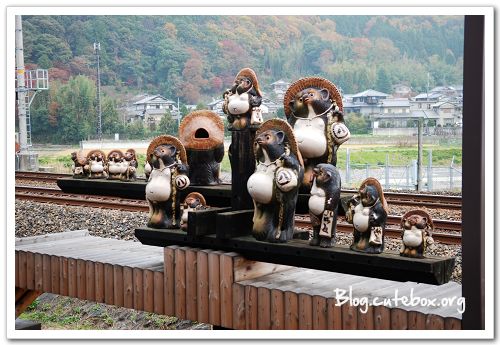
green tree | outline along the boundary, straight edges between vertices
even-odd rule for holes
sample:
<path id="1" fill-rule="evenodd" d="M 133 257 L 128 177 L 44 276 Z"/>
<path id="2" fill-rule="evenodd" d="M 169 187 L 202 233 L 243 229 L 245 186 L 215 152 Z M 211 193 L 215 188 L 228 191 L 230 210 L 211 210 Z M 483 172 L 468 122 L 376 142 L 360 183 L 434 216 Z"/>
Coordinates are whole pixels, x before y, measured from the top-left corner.
<path id="1" fill-rule="evenodd" d="M 376 87 L 377 90 L 381 92 L 387 93 L 391 93 L 391 91 L 392 85 L 389 77 L 385 69 L 384 68 L 380 68 L 377 72 Z"/>
<path id="2" fill-rule="evenodd" d="M 368 134 L 369 132 L 369 128 L 370 124 L 369 122 L 365 117 L 358 113 L 350 113 L 345 117 L 345 121 L 346 125 L 349 129 L 349 131 L 353 134 Z"/>
<path id="3" fill-rule="evenodd" d="M 172 116 L 168 109 L 161 119 L 158 128 L 159 134 L 164 134 L 176 136 L 178 135 L 178 127 L 177 122 Z"/>

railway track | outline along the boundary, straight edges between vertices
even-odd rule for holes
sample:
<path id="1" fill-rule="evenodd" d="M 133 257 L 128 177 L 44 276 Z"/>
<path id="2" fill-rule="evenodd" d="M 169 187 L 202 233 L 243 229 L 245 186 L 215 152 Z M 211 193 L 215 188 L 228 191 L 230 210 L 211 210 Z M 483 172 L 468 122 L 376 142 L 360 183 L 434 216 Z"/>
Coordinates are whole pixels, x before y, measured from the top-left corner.
<path id="1" fill-rule="evenodd" d="M 389 192 L 384 192 L 384 195 L 388 203 L 394 205 L 421 207 L 427 207 L 433 209 L 439 208 L 440 209 L 461 210 L 462 204 L 462 196 L 456 196 L 430 194 L 405 193 Z M 71 176 L 71 174 L 58 174 L 34 172 L 16 172 L 15 177 L 20 180 L 25 180 L 45 182 L 56 182 L 58 178 L 66 178 Z M 341 193 L 348 194 L 355 194 L 356 190 L 344 189 Z"/>
<path id="2" fill-rule="evenodd" d="M 65 193 L 58 189 L 53 188 L 16 186 L 15 191 L 15 198 L 21 200 L 27 200 L 45 203 L 53 203 L 63 205 L 81 206 L 139 212 L 148 212 L 149 209 L 146 201 L 103 196 L 95 196 Z M 436 231 L 434 232 L 433 236 L 436 241 L 447 244 L 460 244 L 462 227 L 460 221 L 454 221 L 437 219 L 433 219 Z M 401 233 L 400 226 L 401 216 L 389 215 L 387 221 L 386 235 L 390 237 L 401 238 Z M 308 215 L 296 215 L 296 226 L 299 228 L 310 229 L 311 227 Z M 337 222 L 337 231 L 352 233 L 352 225 L 345 222 Z"/>

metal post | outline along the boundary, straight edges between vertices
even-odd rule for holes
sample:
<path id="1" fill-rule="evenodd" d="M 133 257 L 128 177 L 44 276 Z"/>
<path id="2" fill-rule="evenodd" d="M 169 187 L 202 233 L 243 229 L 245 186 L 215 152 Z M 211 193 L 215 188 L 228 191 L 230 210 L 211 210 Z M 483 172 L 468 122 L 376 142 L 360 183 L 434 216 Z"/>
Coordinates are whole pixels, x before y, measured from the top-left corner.
<path id="1" fill-rule="evenodd" d="M 419 117 L 418 124 L 418 146 L 417 167 L 417 177 L 416 175 L 417 183 L 417 191 L 422 191 L 422 171 L 423 141 L 423 119 Z"/>
<path id="2" fill-rule="evenodd" d="M 26 114 L 27 110 L 26 98 L 28 91 L 25 86 L 25 69 L 24 62 L 23 43 L 22 20 L 21 15 L 15 15 L 15 45 L 16 67 L 17 86 L 18 90 L 17 94 L 18 100 L 19 135 L 20 153 L 24 154 L 28 153 L 27 132 Z M 21 160 L 20 170 L 24 170 L 27 168 L 23 166 L 23 160 Z"/>
<path id="3" fill-rule="evenodd" d="M 366 162 L 365 164 L 366 174 L 366 178 L 370 177 L 369 176 L 369 166 Z"/>
<path id="4" fill-rule="evenodd" d="M 411 181 L 412 179 L 412 184 L 416 189 L 417 183 L 417 160 L 412 160 L 412 164 L 411 177 L 412 175 Z"/>
<path id="5" fill-rule="evenodd" d="M 390 182 L 389 177 L 390 179 L 389 166 L 389 156 L 390 155 L 386 154 L 385 169 L 385 188 L 389 188 L 390 186 Z"/>
<path id="6" fill-rule="evenodd" d="M 410 167 L 408 164 L 406 167 L 406 184 L 407 188 L 410 188 Z"/>
<path id="7" fill-rule="evenodd" d="M 96 55 L 97 63 L 97 82 L 96 80 L 97 87 L 97 91 L 96 95 L 97 99 L 98 121 L 97 135 L 99 141 L 102 141 L 102 113 L 101 108 L 100 87 L 101 86 L 100 79 L 100 57 L 99 53 L 101 49 L 100 44 L 100 42 L 94 42 L 94 54 Z"/>
<path id="8" fill-rule="evenodd" d="M 350 148 L 346 148 L 346 184 L 349 184 L 350 182 Z"/>
<path id="9" fill-rule="evenodd" d="M 453 154 L 450 166 L 450 171 L 449 178 L 450 186 L 450 190 L 453 190 L 453 170 L 454 160 L 454 156 Z"/>
<path id="10" fill-rule="evenodd" d="M 429 157 L 428 158 L 428 166 L 427 181 L 428 189 L 430 192 L 433 188 L 433 179 L 432 160 L 432 149 L 429 149 L 428 152 Z"/>

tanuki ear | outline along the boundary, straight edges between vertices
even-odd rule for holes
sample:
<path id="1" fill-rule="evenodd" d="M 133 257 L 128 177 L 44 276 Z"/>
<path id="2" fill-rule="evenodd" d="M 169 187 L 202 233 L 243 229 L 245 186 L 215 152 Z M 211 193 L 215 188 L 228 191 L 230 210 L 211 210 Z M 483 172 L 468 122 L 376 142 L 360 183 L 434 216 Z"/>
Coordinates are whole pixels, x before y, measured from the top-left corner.
<path id="1" fill-rule="evenodd" d="M 276 132 L 277 142 L 278 144 L 282 144 L 284 140 L 284 132 L 282 131 L 278 131 Z"/>
<path id="2" fill-rule="evenodd" d="M 321 96 L 324 101 L 327 101 L 329 98 L 329 91 L 325 88 L 323 89 L 321 89 L 320 92 Z"/>
<path id="3" fill-rule="evenodd" d="M 177 151 L 178 150 L 174 147 L 176 146 L 171 146 L 170 149 L 170 155 L 171 157 L 175 156 L 175 155 Z"/>
<path id="4" fill-rule="evenodd" d="M 292 100 L 289 102 L 289 106 L 292 111 L 296 110 L 294 108 L 295 102 L 296 101 Z"/>

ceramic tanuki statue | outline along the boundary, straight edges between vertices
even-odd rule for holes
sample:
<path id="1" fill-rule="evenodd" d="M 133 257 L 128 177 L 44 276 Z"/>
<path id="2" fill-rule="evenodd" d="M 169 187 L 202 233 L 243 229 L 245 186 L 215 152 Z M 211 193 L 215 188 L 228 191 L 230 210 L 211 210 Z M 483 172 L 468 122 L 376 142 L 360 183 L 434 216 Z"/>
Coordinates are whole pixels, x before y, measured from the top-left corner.
<path id="1" fill-rule="evenodd" d="M 188 225 L 188 214 L 193 211 L 205 209 L 210 208 L 206 204 L 205 197 L 204 199 L 203 195 L 197 192 L 192 192 L 187 195 L 184 201 L 181 206 L 182 215 L 181 217 L 180 226 L 181 230 L 187 231 Z"/>
<path id="2" fill-rule="evenodd" d="M 181 215 L 178 191 L 186 188 L 189 184 L 187 160 L 185 150 L 182 144 L 177 138 L 167 135 L 163 135 L 153 139 L 148 148 L 147 153 L 147 159 L 152 167 L 151 175 L 146 186 L 146 199 L 149 204 L 149 216 L 148 227 L 170 229 L 179 228 Z"/>
<path id="3" fill-rule="evenodd" d="M 150 164 L 148 160 L 147 159 L 144 167 L 144 172 L 146 180 L 149 180 L 152 169 L 153 169 Z"/>
<path id="4" fill-rule="evenodd" d="M 124 158 L 122 163 L 124 171 L 122 174 L 121 180 L 124 181 L 135 181 L 136 177 L 136 173 L 138 165 L 137 159 L 136 157 L 136 153 L 134 149 L 129 149 L 124 153 Z"/>
<path id="5" fill-rule="evenodd" d="M 93 179 L 97 179 L 106 178 L 107 174 L 105 170 L 106 163 L 105 158 L 106 157 L 104 152 L 100 150 L 93 150 L 88 153 L 87 157 L 88 161 L 88 167 L 85 168 L 88 170 L 89 178 Z"/>
<path id="6" fill-rule="evenodd" d="M 313 236 L 309 243 L 311 246 L 331 247 L 335 244 L 335 240 L 338 206 L 340 198 L 341 186 L 341 178 L 339 173 L 335 166 L 323 163 L 317 165 L 313 170 L 313 181 L 308 204 L 309 208 L 309 213 L 313 229 Z"/>
<path id="7" fill-rule="evenodd" d="M 258 240 L 265 240 L 271 242 L 285 242 L 293 238 L 295 209 L 298 195 L 298 190 L 303 177 L 303 167 L 292 129 L 285 121 L 278 119 L 272 119 L 263 123 L 256 133 L 255 144 L 255 155 L 257 159 L 257 166 L 255 171 L 248 180 L 247 185 L 248 190 L 254 202 L 254 210 L 252 234 Z"/>
<path id="8" fill-rule="evenodd" d="M 349 130 L 345 125 L 342 110 L 342 98 L 336 86 L 328 80 L 317 77 L 307 77 L 294 82 L 288 89 L 284 97 L 284 110 L 288 121 L 294 130 L 296 139 L 305 164 L 305 174 L 301 192 L 306 193 L 310 191 L 312 181 L 311 177 L 313 168 L 320 163 L 327 163 L 336 166 L 337 158 L 337 151 L 340 145 L 349 139 L 350 135 Z"/>
<path id="9" fill-rule="evenodd" d="M 402 217 L 401 224 L 402 230 L 403 228 L 402 239 L 403 246 L 400 255 L 402 256 L 416 258 L 421 258 L 425 257 L 426 248 L 434 243 L 432 236 L 432 232 L 434 228 L 433 222 L 431 218 L 425 211 L 419 210 L 413 210 L 408 212 Z"/>
<path id="10" fill-rule="evenodd" d="M 385 244 L 384 233 L 388 211 L 388 207 L 380 183 L 374 178 L 368 178 L 362 182 L 357 194 L 348 203 L 348 208 L 346 212 L 346 218 L 348 222 L 353 224 L 354 229 L 353 236 L 353 242 L 349 249 L 367 253 L 382 253 L 384 249 L 384 242 Z"/>
<path id="11" fill-rule="evenodd" d="M 81 152 L 76 152 L 76 151 L 71 153 L 71 158 L 73 162 L 72 164 L 72 168 L 73 178 L 78 178 L 78 179 L 87 177 L 86 176 L 85 166 L 89 165 L 88 164 L 87 157 L 81 154 Z"/>
<path id="12" fill-rule="evenodd" d="M 232 178 L 231 199 L 231 206 L 233 210 L 251 209 L 253 206 L 253 202 L 247 190 L 247 182 L 249 178 L 255 171 L 255 158 L 253 149 L 253 145 L 255 137 L 255 132 L 262 122 L 261 112 L 259 107 L 261 103 L 262 98 L 255 72 L 249 68 L 243 68 L 236 77 L 233 86 L 223 94 L 224 101 L 223 110 L 228 116 L 227 117 L 229 124 L 228 128 L 231 132 L 231 142 L 228 153 L 231 165 Z"/>
<path id="13" fill-rule="evenodd" d="M 108 174 L 108 179 L 111 180 L 120 180 L 124 169 L 123 168 L 123 155 L 122 151 L 118 150 L 113 150 L 108 153 L 107 160 L 107 165 L 106 169 Z"/>
<path id="14" fill-rule="evenodd" d="M 224 155 L 224 125 L 219 115 L 211 111 L 205 110 L 201 110 L 192 112 L 182 119 L 179 130 L 179 138 L 186 150 L 189 168 L 189 177 L 192 185 L 218 185 L 221 181 L 219 177 L 220 171 L 220 164 Z"/>
<path id="15" fill-rule="evenodd" d="M 259 125 L 263 122 L 260 107 L 262 100 L 262 96 L 255 73 L 251 68 L 243 68 L 238 74 L 231 89 L 226 90 L 223 95 L 224 100 L 223 111 L 228 115 L 229 129 L 234 129 L 239 130 L 247 128 L 249 126 Z"/>

